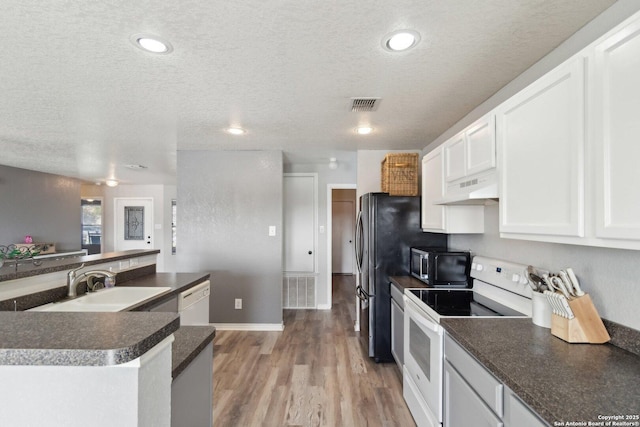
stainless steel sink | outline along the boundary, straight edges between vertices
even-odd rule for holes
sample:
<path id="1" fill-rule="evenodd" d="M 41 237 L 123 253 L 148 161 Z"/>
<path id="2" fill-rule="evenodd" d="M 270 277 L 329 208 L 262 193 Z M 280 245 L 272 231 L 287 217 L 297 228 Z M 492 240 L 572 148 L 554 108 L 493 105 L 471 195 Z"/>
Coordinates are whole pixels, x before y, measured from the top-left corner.
<path id="1" fill-rule="evenodd" d="M 74 299 L 48 304 L 31 309 L 30 311 L 41 311 L 94 312 L 115 312 L 124 310 L 150 298 L 169 292 L 171 287 L 114 287 L 97 291 Z"/>

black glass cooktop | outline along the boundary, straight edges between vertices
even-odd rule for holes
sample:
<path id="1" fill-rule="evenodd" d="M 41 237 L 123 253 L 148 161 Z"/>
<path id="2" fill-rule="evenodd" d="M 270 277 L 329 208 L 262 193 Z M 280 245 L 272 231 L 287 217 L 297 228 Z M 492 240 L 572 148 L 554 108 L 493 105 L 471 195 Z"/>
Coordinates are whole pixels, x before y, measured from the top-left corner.
<path id="1" fill-rule="evenodd" d="M 491 299 L 476 293 L 472 289 L 458 290 L 430 289 L 410 289 L 409 291 L 419 298 L 425 304 L 442 316 L 456 316 L 460 317 L 473 316 L 503 316 L 507 317 L 516 316 L 526 316 L 526 315 L 503 305 Z"/>

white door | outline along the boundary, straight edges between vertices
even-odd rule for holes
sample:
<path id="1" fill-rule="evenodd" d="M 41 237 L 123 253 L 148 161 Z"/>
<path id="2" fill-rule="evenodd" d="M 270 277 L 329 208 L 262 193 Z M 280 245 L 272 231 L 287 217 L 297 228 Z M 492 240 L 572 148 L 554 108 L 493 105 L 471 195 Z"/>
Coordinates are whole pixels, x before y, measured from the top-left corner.
<path id="1" fill-rule="evenodd" d="M 121 251 L 135 249 L 151 249 L 154 247 L 153 236 L 153 198 L 115 198 L 115 226 L 114 251 Z"/>
<path id="2" fill-rule="evenodd" d="M 284 179 L 284 205 L 283 209 L 284 223 L 283 235 L 284 243 L 284 270 L 288 272 L 315 273 L 315 223 L 316 189 L 316 176 L 311 174 L 285 174 Z"/>
<path id="3" fill-rule="evenodd" d="M 354 247 L 353 249 L 355 212 L 353 202 L 349 201 L 336 201 L 332 203 L 332 272 L 342 274 L 353 274 L 353 263 Z"/>

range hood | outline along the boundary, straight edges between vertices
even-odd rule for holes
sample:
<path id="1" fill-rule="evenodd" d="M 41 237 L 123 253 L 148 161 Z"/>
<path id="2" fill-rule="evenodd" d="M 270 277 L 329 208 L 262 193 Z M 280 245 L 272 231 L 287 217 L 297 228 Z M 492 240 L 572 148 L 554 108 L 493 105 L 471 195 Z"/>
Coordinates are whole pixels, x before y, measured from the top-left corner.
<path id="1" fill-rule="evenodd" d="M 449 183 L 447 186 L 444 199 L 435 200 L 433 204 L 442 205 L 480 205 L 493 204 L 498 201 L 498 189 L 495 168 L 492 173 L 474 178 L 466 178 Z"/>

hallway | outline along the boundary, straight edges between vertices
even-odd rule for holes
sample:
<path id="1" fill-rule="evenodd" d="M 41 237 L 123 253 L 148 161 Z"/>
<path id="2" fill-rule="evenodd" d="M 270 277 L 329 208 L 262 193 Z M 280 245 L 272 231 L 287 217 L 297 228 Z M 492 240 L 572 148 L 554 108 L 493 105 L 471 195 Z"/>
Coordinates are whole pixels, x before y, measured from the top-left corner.
<path id="1" fill-rule="evenodd" d="M 376 364 L 364 355 L 353 327 L 355 316 L 354 296 L 355 276 L 334 275 L 333 280 L 333 310 L 284 310 L 285 331 L 279 332 L 218 331 L 214 343 L 214 427 L 258 426 L 415 426 L 413 420 L 402 397 L 402 379 L 396 364 Z"/>

